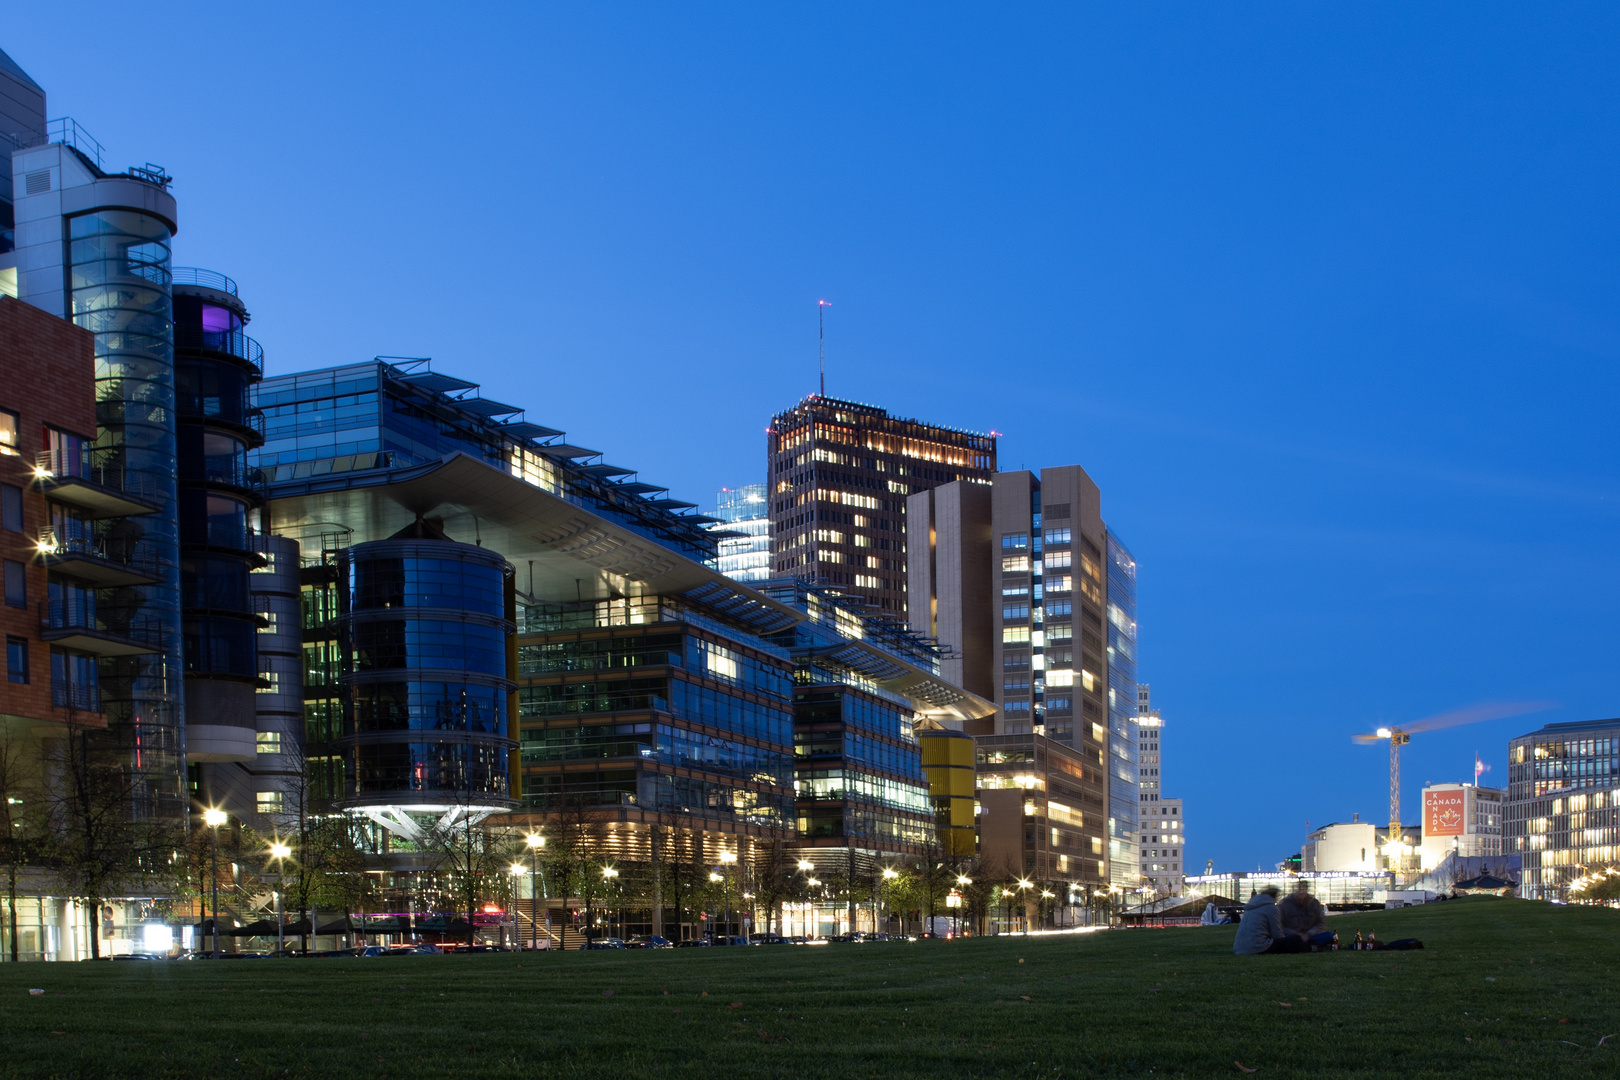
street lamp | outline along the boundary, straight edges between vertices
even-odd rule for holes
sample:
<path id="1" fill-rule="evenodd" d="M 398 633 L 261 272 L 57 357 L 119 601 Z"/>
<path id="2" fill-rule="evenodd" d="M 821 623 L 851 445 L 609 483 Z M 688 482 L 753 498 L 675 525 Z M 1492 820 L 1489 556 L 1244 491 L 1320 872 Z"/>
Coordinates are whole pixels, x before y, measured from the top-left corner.
<path id="1" fill-rule="evenodd" d="M 526 842 L 531 854 L 532 873 L 530 881 L 531 899 L 531 951 L 537 949 L 538 931 L 537 906 L 538 890 L 537 886 L 539 850 L 545 846 L 545 838 L 540 834 L 532 832 L 527 835 Z"/>
<path id="2" fill-rule="evenodd" d="M 291 847 L 279 841 L 274 841 L 270 848 L 271 858 L 277 862 L 277 887 L 274 893 L 278 938 L 278 957 L 285 953 L 284 920 L 282 908 L 281 886 L 283 882 L 283 861 L 291 855 Z"/>
<path id="3" fill-rule="evenodd" d="M 218 827 L 226 822 L 227 816 L 223 811 L 216 808 L 207 808 L 204 813 L 204 822 L 211 829 L 212 873 L 213 948 L 212 955 L 214 959 L 220 959 L 219 934 L 218 885 L 217 862 L 217 835 Z"/>
<path id="4" fill-rule="evenodd" d="M 730 921 L 731 914 L 730 906 L 729 875 L 728 873 L 723 890 L 725 901 L 725 911 L 724 932 L 729 942 L 731 926 Z M 728 867 L 737 863 L 738 857 L 735 851 L 722 850 L 719 854 L 719 862 Z"/>
<path id="5" fill-rule="evenodd" d="M 1027 937 L 1028 934 L 1028 927 L 1027 904 L 1025 898 L 1025 891 L 1032 887 L 1032 882 L 1022 878 L 1017 881 L 1017 887 L 1019 891 L 1021 905 L 1026 905 L 1022 916 L 1024 927 L 1024 932 Z"/>

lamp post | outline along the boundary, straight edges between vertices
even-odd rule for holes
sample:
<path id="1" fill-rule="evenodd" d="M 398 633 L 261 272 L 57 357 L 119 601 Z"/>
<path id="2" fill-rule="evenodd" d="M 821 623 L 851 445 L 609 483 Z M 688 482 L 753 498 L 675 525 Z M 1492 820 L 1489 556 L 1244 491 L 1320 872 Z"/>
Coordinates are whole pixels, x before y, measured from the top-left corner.
<path id="1" fill-rule="evenodd" d="M 291 850 L 289 846 L 279 841 L 274 841 L 270 848 L 270 855 L 277 864 L 277 886 L 274 893 L 278 943 L 278 956 L 284 956 L 285 951 L 284 930 L 284 921 L 282 909 L 281 886 L 283 882 L 283 860 L 290 856 Z"/>
<path id="2" fill-rule="evenodd" d="M 1021 905 L 1024 909 L 1022 918 L 1024 933 L 1026 937 L 1029 931 L 1027 907 L 1026 890 L 1032 887 L 1032 882 L 1026 879 L 1019 879 L 1017 885 Z"/>
<path id="3" fill-rule="evenodd" d="M 211 830 L 212 899 L 211 904 L 213 916 L 212 921 L 213 936 L 212 955 L 214 959 L 220 958 L 218 917 L 217 832 L 219 826 L 225 823 L 227 816 L 224 812 L 216 808 L 207 808 L 204 813 L 204 822 Z"/>
<path id="4" fill-rule="evenodd" d="M 972 879 L 963 874 L 959 874 L 956 880 L 958 889 L 963 889 L 972 884 Z M 959 899 L 958 905 L 957 924 L 957 938 L 961 937 L 961 908 L 965 901 L 965 897 Z"/>
<path id="5" fill-rule="evenodd" d="M 532 873 L 530 878 L 531 898 L 531 951 L 538 948 L 538 916 L 537 912 L 538 894 L 538 856 L 540 849 L 545 846 L 545 838 L 540 834 L 531 832 L 526 837 L 531 856 Z"/>
<path id="6" fill-rule="evenodd" d="M 606 865 L 603 869 L 603 876 L 605 885 L 609 885 L 619 876 L 619 872 L 614 868 Z M 612 929 L 613 909 L 610 908 L 609 921 L 609 931 L 610 937 Z"/>
<path id="7" fill-rule="evenodd" d="M 730 899 L 730 875 L 729 868 L 723 878 L 724 882 L 723 889 L 725 904 L 725 913 L 724 932 L 727 939 L 727 944 L 730 944 L 730 920 L 731 916 Z M 737 852 L 722 850 L 719 855 L 720 863 L 728 868 L 737 862 Z"/>

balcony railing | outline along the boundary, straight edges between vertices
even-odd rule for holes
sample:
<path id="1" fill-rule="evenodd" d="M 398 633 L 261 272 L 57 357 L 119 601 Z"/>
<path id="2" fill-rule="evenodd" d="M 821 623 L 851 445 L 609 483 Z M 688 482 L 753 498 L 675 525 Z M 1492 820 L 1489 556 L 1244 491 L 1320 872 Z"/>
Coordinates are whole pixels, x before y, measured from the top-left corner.
<path id="1" fill-rule="evenodd" d="M 194 285 L 214 289 L 235 296 L 239 295 L 236 283 L 230 277 L 212 270 L 192 267 L 176 267 L 172 269 L 172 282 L 177 285 Z"/>
<path id="2" fill-rule="evenodd" d="M 177 348 L 202 349 L 226 354 L 245 361 L 259 374 L 263 374 L 263 363 L 262 348 L 257 341 L 238 331 L 216 331 L 204 330 L 193 327 L 175 326 L 175 344 Z"/>
<path id="3" fill-rule="evenodd" d="M 47 525 L 38 533 L 37 550 L 47 561 L 80 558 L 104 563 L 111 574 L 75 574 L 88 577 L 99 585 L 133 584 L 138 582 L 117 580 L 126 577 L 157 579 L 162 577 L 156 554 L 144 550 L 133 540 L 92 533 L 64 532 Z"/>
<path id="4" fill-rule="evenodd" d="M 110 490 L 151 502 L 160 502 L 157 479 L 153 474 L 129 470 L 117 463 L 109 461 L 110 454 L 91 450 L 73 451 L 58 449 L 37 452 L 35 456 L 35 477 L 45 483 L 70 479 L 82 480 Z"/>

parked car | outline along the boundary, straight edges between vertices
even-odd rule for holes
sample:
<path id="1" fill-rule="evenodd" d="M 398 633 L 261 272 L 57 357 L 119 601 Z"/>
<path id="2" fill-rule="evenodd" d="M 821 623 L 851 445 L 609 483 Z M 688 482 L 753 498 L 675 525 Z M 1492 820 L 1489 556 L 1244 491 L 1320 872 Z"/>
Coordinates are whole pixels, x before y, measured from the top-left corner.
<path id="1" fill-rule="evenodd" d="M 636 935 L 625 942 L 625 948 L 632 949 L 661 949 L 673 947 L 669 939 L 658 935 Z"/>
<path id="2" fill-rule="evenodd" d="M 591 950 L 608 949 L 615 949 L 622 950 L 626 948 L 626 944 L 622 939 L 615 937 L 599 937 L 587 941 L 582 945 L 583 949 Z"/>
<path id="3" fill-rule="evenodd" d="M 752 940 L 754 945 L 785 945 L 794 943 L 790 939 L 779 934 L 771 933 L 755 935 Z"/>
<path id="4" fill-rule="evenodd" d="M 390 950 L 390 955 L 439 955 L 446 951 L 439 946 L 429 942 L 419 942 L 421 943 L 399 945 L 393 946 Z"/>
<path id="5" fill-rule="evenodd" d="M 684 940 L 674 943 L 674 947 L 678 948 L 701 947 L 709 947 L 713 943 L 707 938 L 696 938 Z"/>

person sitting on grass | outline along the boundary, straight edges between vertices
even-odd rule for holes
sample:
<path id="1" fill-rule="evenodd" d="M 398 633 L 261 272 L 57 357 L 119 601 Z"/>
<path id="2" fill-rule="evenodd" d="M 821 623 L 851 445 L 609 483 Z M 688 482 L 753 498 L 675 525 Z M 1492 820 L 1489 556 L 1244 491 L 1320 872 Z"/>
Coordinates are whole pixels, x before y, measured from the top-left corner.
<path id="1" fill-rule="evenodd" d="M 1282 900 L 1278 906 L 1281 924 L 1285 933 L 1303 939 L 1314 951 L 1331 949 L 1335 935 L 1327 929 L 1325 921 L 1326 915 L 1325 907 L 1310 894 L 1308 883 L 1300 878 L 1295 892 Z"/>
<path id="2" fill-rule="evenodd" d="M 1243 911 L 1234 941 L 1233 951 L 1235 955 L 1306 952 L 1310 946 L 1302 939 L 1283 930 L 1276 902 L 1279 891 L 1275 886 L 1269 886 L 1250 898 Z"/>

